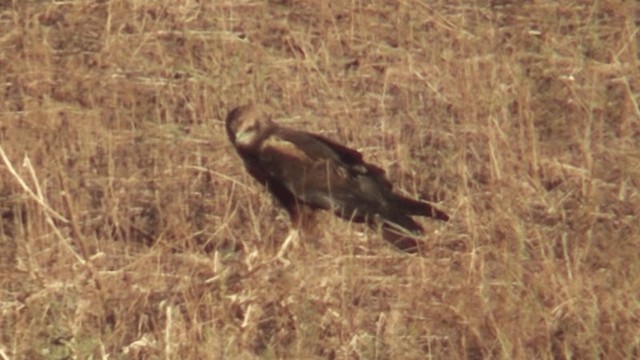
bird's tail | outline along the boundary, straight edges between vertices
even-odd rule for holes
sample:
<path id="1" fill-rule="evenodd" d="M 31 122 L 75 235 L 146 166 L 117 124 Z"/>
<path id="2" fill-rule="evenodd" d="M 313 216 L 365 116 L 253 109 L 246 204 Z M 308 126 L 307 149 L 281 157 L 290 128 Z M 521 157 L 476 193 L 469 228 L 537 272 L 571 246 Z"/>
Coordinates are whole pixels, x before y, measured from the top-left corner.
<path id="1" fill-rule="evenodd" d="M 401 214 L 392 214 L 394 215 L 389 215 L 382 219 L 380 225 L 383 239 L 389 242 L 400 250 L 410 253 L 416 253 L 418 250 L 418 244 L 416 237 L 423 234 L 423 228 L 409 216 Z"/>
<path id="2" fill-rule="evenodd" d="M 425 216 L 444 221 L 448 221 L 449 217 L 446 213 L 433 207 L 427 203 L 418 201 L 394 194 L 392 201 L 391 211 L 381 216 L 380 220 L 382 233 L 383 238 L 401 250 L 407 252 L 414 253 L 418 251 L 418 243 L 416 238 L 423 234 L 424 230 L 421 225 L 412 219 L 411 215 Z"/>
<path id="3" fill-rule="evenodd" d="M 427 203 L 396 195 L 393 200 L 394 208 L 399 209 L 401 213 L 430 217 L 439 220 L 444 221 L 448 221 L 450 217 L 446 213 L 438 209 Z"/>

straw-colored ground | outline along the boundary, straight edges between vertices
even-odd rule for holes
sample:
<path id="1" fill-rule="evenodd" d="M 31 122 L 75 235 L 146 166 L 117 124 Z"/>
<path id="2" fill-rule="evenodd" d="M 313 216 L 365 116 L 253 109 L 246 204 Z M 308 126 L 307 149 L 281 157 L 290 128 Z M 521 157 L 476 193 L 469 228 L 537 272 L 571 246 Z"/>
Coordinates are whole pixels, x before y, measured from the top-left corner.
<path id="1" fill-rule="evenodd" d="M 640 357 L 640 7 L 636 1 L 538 1 L 515 4 L 499 1 L 167 1 L 15 1 L 0 3 L 0 359 L 541 359 L 631 359 Z M 267 104 L 286 126 L 318 132 L 363 151 L 367 160 L 381 165 L 401 192 L 436 202 L 453 217 L 447 225 L 425 220 L 424 252 L 418 257 L 395 252 L 370 230 L 320 213 L 317 227 L 302 235 L 301 244 L 278 260 L 276 255 L 290 227 L 286 216 L 244 170 L 224 132 L 222 120 L 232 107 L 252 101 Z"/>

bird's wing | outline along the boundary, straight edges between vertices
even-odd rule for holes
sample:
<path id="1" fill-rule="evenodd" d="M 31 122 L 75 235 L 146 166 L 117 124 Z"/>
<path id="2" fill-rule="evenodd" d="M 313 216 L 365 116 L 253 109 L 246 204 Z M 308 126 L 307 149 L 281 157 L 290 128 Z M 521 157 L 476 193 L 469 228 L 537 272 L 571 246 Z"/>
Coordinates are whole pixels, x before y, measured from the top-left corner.
<path id="1" fill-rule="evenodd" d="M 391 195 L 391 185 L 385 177 L 382 169 L 364 162 L 360 153 L 323 137 L 310 133 L 281 128 L 263 140 L 259 150 L 260 164 L 268 172 L 269 176 L 285 187 L 300 201 L 314 208 L 331 209 L 343 217 L 350 218 L 356 221 L 363 221 L 372 214 L 386 212 L 387 200 Z"/>
<path id="2" fill-rule="evenodd" d="M 358 151 L 338 143 L 333 140 L 320 135 L 306 132 L 292 131 L 288 129 L 280 135 L 289 141 L 306 150 L 307 155 L 316 159 L 321 158 L 330 159 L 354 176 L 368 176 L 380 186 L 390 191 L 392 190 L 392 185 L 386 177 L 384 170 L 372 164 L 365 162 L 362 154 Z"/>

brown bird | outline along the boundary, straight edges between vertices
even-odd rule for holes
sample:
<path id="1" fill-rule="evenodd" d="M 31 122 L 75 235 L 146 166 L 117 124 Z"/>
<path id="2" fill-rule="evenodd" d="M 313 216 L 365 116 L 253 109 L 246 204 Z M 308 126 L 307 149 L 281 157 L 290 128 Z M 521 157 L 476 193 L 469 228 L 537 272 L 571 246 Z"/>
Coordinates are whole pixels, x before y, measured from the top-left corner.
<path id="1" fill-rule="evenodd" d="M 246 105 L 234 109 L 227 114 L 226 128 L 229 139 L 242 159 L 249 173 L 269 190 L 288 212 L 293 223 L 299 222 L 303 208 L 330 210 L 341 218 L 356 222 L 363 222 L 372 227 L 380 227 L 384 239 L 406 252 L 416 252 L 419 247 L 415 238 L 423 233 L 423 228 L 410 217 L 416 215 L 430 217 L 444 221 L 449 219 L 448 215 L 427 203 L 411 199 L 393 192 L 392 186 L 382 169 L 364 161 L 361 153 L 320 135 L 279 126 L 274 122 L 263 108 L 255 105 Z"/>

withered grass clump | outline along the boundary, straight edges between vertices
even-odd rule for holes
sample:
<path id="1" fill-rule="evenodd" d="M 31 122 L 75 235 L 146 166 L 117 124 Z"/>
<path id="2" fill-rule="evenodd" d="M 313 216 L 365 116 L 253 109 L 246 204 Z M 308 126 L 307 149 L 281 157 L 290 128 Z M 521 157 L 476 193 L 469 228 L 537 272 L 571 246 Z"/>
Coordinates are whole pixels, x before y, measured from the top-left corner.
<path id="1" fill-rule="evenodd" d="M 640 7 L 633 1 L 508 2 L 268 1 L 143 1 L 4 1 L 0 12 L 0 359 L 126 358 L 447 359 L 515 358 L 534 359 L 637 358 L 640 354 L 640 148 Z M 287 126 L 318 132 L 362 150 L 368 160 L 382 165 L 396 186 L 409 195 L 436 202 L 453 216 L 447 225 L 423 222 L 428 231 L 420 257 L 393 252 L 373 231 L 318 213 L 318 227 L 300 236 L 300 245 L 277 257 L 290 226 L 282 212 L 245 171 L 226 138 L 221 121 L 230 108 L 252 101 L 267 104 Z"/>

